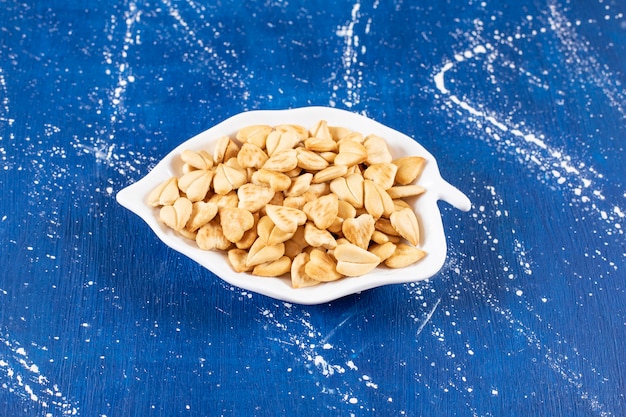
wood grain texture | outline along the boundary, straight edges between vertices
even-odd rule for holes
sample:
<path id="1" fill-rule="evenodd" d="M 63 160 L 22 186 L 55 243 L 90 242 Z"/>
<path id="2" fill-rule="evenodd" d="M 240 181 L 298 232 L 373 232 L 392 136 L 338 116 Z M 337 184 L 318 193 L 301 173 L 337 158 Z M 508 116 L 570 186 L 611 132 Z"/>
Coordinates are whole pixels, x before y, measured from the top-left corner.
<path id="1" fill-rule="evenodd" d="M 621 1 L 471 2 L 254 2 L 222 1 L 218 6 L 198 1 L 22 2 L 7 0 L 0 7 L 0 389 L 0 416 L 235 416 L 318 415 L 497 416 L 626 416 L 624 353 L 626 344 L 624 201 L 626 113 L 626 6 Z M 442 204 L 450 255 L 442 271 L 428 282 L 384 287 L 317 306 L 291 305 L 228 286 L 207 271 L 161 244 L 144 223 L 115 203 L 115 193 L 143 176 L 173 147 L 227 117 L 249 109 L 279 109 L 310 105 L 333 106 L 364 114 L 415 138 L 437 157 L 443 177 L 469 195 L 475 207 L 465 214 Z"/>

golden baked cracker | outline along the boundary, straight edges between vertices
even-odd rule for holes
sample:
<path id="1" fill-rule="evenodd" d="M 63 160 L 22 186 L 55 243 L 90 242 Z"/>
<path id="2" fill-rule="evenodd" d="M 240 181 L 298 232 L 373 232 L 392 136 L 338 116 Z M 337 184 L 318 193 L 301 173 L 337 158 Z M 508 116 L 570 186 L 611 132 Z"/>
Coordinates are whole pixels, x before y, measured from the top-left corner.
<path id="1" fill-rule="evenodd" d="M 351 174 L 346 177 L 342 177 L 334 179 L 330 182 L 330 190 L 337 195 L 338 199 L 349 203 L 357 209 L 363 207 L 364 190 L 363 189 L 363 177 L 359 174 Z"/>
<path id="2" fill-rule="evenodd" d="M 384 139 L 376 135 L 368 135 L 365 139 L 363 143 L 367 151 L 367 164 L 370 165 L 380 163 L 392 163 L 392 156 L 388 149 L 387 144 Z"/>
<path id="3" fill-rule="evenodd" d="M 324 229 L 320 229 L 316 227 L 313 223 L 307 222 L 304 227 L 304 237 L 306 241 L 310 246 L 315 247 L 322 247 L 325 249 L 334 249 L 337 245 L 336 241 L 332 234 L 328 231 Z"/>
<path id="4" fill-rule="evenodd" d="M 302 288 L 317 285 L 321 282 L 313 279 L 305 273 L 305 266 L 308 262 L 310 258 L 308 253 L 304 252 L 299 254 L 293 258 L 291 265 L 291 282 L 293 288 Z"/>
<path id="5" fill-rule="evenodd" d="M 370 272 L 372 270 L 378 266 L 381 260 L 378 256 L 356 245 L 349 243 L 343 243 L 338 245 L 333 252 L 334 257 L 337 259 L 337 264 L 336 268 L 338 273 L 347 276 L 360 276 Z"/>
<path id="6" fill-rule="evenodd" d="M 266 146 L 267 154 L 270 156 L 274 155 L 277 152 L 288 149 L 294 149 L 301 140 L 299 134 L 296 132 L 289 130 L 285 131 L 276 130 L 267 136 L 266 142 Z"/>
<path id="7" fill-rule="evenodd" d="M 275 130 L 283 132 L 290 132 L 294 134 L 298 137 L 300 141 L 302 141 L 309 137 L 309 133 L 307 129 L 303 126 L 298 124 L 281 124 L 274 126 Z"/>
<path id="8" fill-rule="evenodd" d="M 390 188 L 394 185 L 397 171 L 397 166 L 392 163 L 376 163 L 378 164 L 373 164 L 367 167 L 363 173 L 364 179 L 370 180 L 376 183 L 386 190 Z"/>
<path id="9" fill-rule="evenodd" d="M 224 234 L 227 239 L 232 242 L 235 243 L 242 239 L 244 233 L 254 226 L 254 217 L 248 210 L 236 207 L 224 207 L 219 210 L 220 223 Z"/>
<path id="10" fill-rule="evenodd" d="M 307 172 L 307 173 L 302 174 L 297 177 L 292 179 L 290 187 L 286 190 L 284 192 L 285 197 L 293 197 L 303 195 L 310 187 L 313 176 L 312 173 Z"/>
<path id="11" fill-rule="evenodd" d="M 281 229 L 275 225 L 269 216 L 264 216 L 259 219 L 257 226 L 257 233 L 260 238 L 269 246 L 273 246 L 286 241 L 290 239 L 294 236 L 295 232 L 286 232 Z"/>
<path id="12" fill-rule="evenodd" d="M 313 137 L 322 139 L 327 140 L 333 140 L 333 138 L 326 120 L 319 120 L 310 130 L 310 136 Z"/>
<path id="13" fill-rule="evenodd" d="M 256 212 L 258 211 L 271 201 L 275 194 L 275 191 L 264 185 L 259 185 L 251 183 L 248 183 L 241 186 L 237 191 L 238 203 L 238 207 L 245 209 L 251 212 Z"/>
<path id="14" fill-rule="evenodd" d="M 276 152 L 270 156 L 268 160 L 263 164 L 262 168 L 273 171 L 282 172 L 286 172 L 292 170 L 298 166 L 297 153 L 295 149 L 285 149 Z"/>
<path id="15" fill-rule="evenodd" d="M 234 248 L 227 251 L 227 257 L 231 266 L 235 272 L 249 272 L 253 268 L 246 265 L 246 261 L 248 253 L 245 249 Z"/>
<path id="16" fill-rule="evenodd" d="M 288 207 L 273 205 L 267 205 L 265 208 L 267 214 L 275 225 L 285 232 L 295 232 L 298 226 L 302 225 L 306 222 L 307 218 L 306 214 L 300 210 Z"/>
<path id="17" fill-rule="evenodd" d="M 181 154 L 181 160 L 190 167 L 194 169 L 205 170 L 211 169 L 213 167 L 214 163 L 212 156 L 208 152 L 204 150 L 197 151 L 189 150 L 184 150 Z"/>
<path id="18" fill-rule="evenodd" d="M 169 227 L 177 231 L 183 229 L 190 217 L 192 212 L 192 204 L 190 200 L 184 197 L 180 197 L 175 201 L 173 205 L 162 206 L 159 213 L 161 221 Z"/>
<path id="19" fill-rule="evenodd" d="M 266 138 L 273 129 L 270 125 L 251 125 L 242 128 L 238 131 L 235 138 L 241 142 L 248 142 L 253 144 L 257 146 L 262 149 L 266 148 L 265 147 Z"/>
<path id="20" fill-rule="evenodd" d="M 218 163 L 213 179 L 213 188 L 215 193 L 223 195 L 237 189 L 241 186 L 247 183 L 247 171 L 227 165 L 223 163 Z"/>
<path id="21" fill-rule="evenodd" d="M 414 211 L 409 208 L 403 208 L 391 214 L 389 219 L 393 228 L 397 231 L 399 235 L 406 239 L 410 243 L 415 246 L 419 245 L 420 241 L 420 229 L 418 221 Z"/>
<path id="22" fill-rule="evenodd" d="M 334 164 L 339 165 L 353 166 L 365 162 L 368 158 L 368 154 L 367 150 L 363 144 L 354 141 L 348 140 L 344 140 L 339 144 L 338 149 L 339 151 L 337 155 L 334 160 Z"/>
<path id="23" fill-rule="evenodd" d="M 246 261 L 246 266 L 251 267 L 268 262 L 275 261 L 284 255 L 285 246 L 282 242 L 276 245 L 268 246 L 266 244 L 262 239 L 258 238 L 249 249 Z"/>
<path id="24" fill-rule="evenodd" d="M 406 156 L 394 160 L 392 163 L 398 167 L 395 179 L 395 182 L 400 185 L 407 185 L 412 183 L 418 179 L 421 175 L 427 162 L 426 159 L 420 156 Z"/>
<path id="25" fill-rule="evenodd" d="M 393 186 L 387 190 L 388 195 L 393 199 L 399 199 L 416 196 L 423 194 L 426 190 L 422 187 L 417 185 L 405 185 L 403 186 Z"/>
<path id="26" fill-rule="evenodd" d="M 384 263 L 387 267 L 392 268 L 403 268 L 417 262 L 426 256 L 426 252 L 420 249 L 410 245 L 404 243 L 400 243 L 396 245 L 394 253 L 385 260 Z"/>
<path id="27" fill-rule="evenodd" d="M 329 162 L 316 152 L 314 152 L 305 148 L 296 148 L 296 156 L 298 160 L 298 167 L 299 167 L 308 171 L 319 171 L 329 166 Z"/>
<path id="28" fill-rule="evenodd" d="M 367 214 L 363 214 L 355 218 L 349 218 L 344 220 L 342 224 L 342 232 L 344 237 L 353 244 L 364 249 L 367 249 L 370 243 L 371 237 L 375 230 L 375 222 L 373 217 L 368 212 Z"/>
<path id="29" fill-rule="evenodd" d="M 315 280 L 326 282 L 335 281 L 343 277 L 336 269 L 336 260 L 324 250 L 317 248 L 315 248 L 309 252 L 310 259 L 305 266 L 305 274 Z"/>
<path id="30" fill-rule="evenodd" d="M 266 162 L 269 158 L 265 151 L 253 143 L 249 143 L 245 142 L 242 146 L 240 150 L 237 155 L 237 160 L 240 166 L 244 168 L 251 168 L 260 169 Z"/>
<path id="31" fill-rule="evenodd" d="M 303 210 L 309 219 L 314 222 L 315 226 L 319 229 L 326 229 L 331 225 L 332 225 L 338 214 L 338 199 L 335 194 L 331 193 L 318 198 L 305 204 Z"/>
<path id="32" fill-rule="evenodd" d="M 180 192 L 178 186 L 178 177 L 172 177 L 164 181 L 154 188 L 148 196 L 148 204 L 155 207 L 166 205 L 172 205 L 180 196 Z"/>
<path id="33" fill-rule="evenodd" d="M 238 144 L 231 140 L 230 136 L 223 136 L 218 139 L 214 150 L 213 159 L 214 163 L 217 164 L 222 163 L 232 158 L 237 156 L 240 148 Z"/>
<path id="34" fill-rule="evenodd" d="M 288 256 L 283 256 L 279 258 L 279 259 L 254 266 L 252 273 L 253 275 L 267 277 L 277 277 L 285 274 L 291 271 L 291 260 Z"/>
<path id="35" fill-rule="evenodd" d="M 232 244 L 225 236 L 223 233 L 221 225 L 215 219 L 199 228 L 196 235 L 196 242 L 199 248 L 205 250 L 226 250 L 230 248 Z"/>
<path id="36" fill-rule="evenodd" d="M 373 181 L 369 180 L 364 180 L 364 208 L 376 219 L 383 217 L 389 217 L 395 210 L 395 206 L 392 199 L 384 189 L 380 185 Z"/>
<path id="37" fill-rule="evenodd" d="M 331 181 L 336 178 L 346 175 L 347 171 L 347 167 L 343 165 L 332 165 L 315 173 L 312 180 L 312 184 L 322 183 L 326 182 Z"/>
<path id="38" fill-rule="evenodd" d="M 385 261 L 388 258 L 393 255 L 396 249 L 396 245 L 389 241 L 381 244 L 373 244 L 367 249 L 372 253 L 376 255 L 381 261 Z"/>
<path id="39" fill-rule="evenodd" d="M 193 202 L 201 201 L 205 199 L 210 190 L 214 173 L 212 170 L 194 170 L 180 177 L 178 181 L 178 186 L 181 191 L 183 191 L 188 199 Z"/>
<path id="40" fill-rule="evenodd" d="M 205 224 L 209 223 L 216 216 L 218 212 L 218 204 L 211 202 L 198 201 L 193 203 L 191 213 L 189 218 L 185 226 L 186 229 L 191 232 L 195 232 L 199 228 Z"/>

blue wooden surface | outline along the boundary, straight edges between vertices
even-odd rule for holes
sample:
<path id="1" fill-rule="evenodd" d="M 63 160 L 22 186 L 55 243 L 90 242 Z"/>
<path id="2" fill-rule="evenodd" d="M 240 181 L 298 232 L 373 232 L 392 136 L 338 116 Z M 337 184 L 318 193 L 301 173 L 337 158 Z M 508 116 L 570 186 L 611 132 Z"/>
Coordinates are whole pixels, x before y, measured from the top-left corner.
<path id="1" fill-rule="evenodd" d="M 626 416 L 626 248 L 625 241 L 626 3 L 617 0 L 475 1 L 282 1 L 205 3 L 198 1 L 27 1 L 0 0 L 0 409 L 0 416 L 254 416 L 297 415 L 466 416 Z M 115 192 L 143 176 L 174 146 L 225 118 L 245 110 L 298 107 L 307 105 L 326 105 L 357 111 L 414 137 L 437 157 L 444 177 L 468 194 L 474 204 L 469 214 L 442 205 L 450 256 L 441 272 L 428 282 L 384 287 L 319 306 L 291 305 L 231 287 L 159 242 L 144 223 L 115 202 Z"/>

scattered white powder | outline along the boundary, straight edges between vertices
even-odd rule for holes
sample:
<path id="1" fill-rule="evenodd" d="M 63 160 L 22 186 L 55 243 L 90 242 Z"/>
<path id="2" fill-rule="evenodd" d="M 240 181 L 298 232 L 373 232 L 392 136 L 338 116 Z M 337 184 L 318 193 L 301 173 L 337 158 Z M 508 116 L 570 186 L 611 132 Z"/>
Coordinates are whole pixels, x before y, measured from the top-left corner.
<path id="1" fill-rule="evenodd" d="M 41 408 L 55 410 L 45 415 L 60 415 L 64 416 L 77 415 L 79 410 L 77 404 L 69 399 L 61 392 L 56 384 L 51 384 L 46 376 L 40 374 L 40 367 L 31 361 L 25 348 L 5 334 L 0 336 L 0 373 L 0 389 L 4 389 L 24 399 L 37 403 Z M 48 350 L 44 346 L 40 350 Z"/>

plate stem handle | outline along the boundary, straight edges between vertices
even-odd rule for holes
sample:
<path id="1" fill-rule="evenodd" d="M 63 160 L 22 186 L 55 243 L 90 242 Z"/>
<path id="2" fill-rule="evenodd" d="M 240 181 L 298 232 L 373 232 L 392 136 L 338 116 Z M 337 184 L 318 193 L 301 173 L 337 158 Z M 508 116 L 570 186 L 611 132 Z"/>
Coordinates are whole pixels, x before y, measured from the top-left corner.
<path id="1" fill-rule="evenodd" d="M 437 188 L 438 188 L 441 200 L 445 201 L 450 204 L 454 207 L 462 211 L 466 212 L 471 209 L 471 202 L 469 198 L 461 191 L 444 180 L 443 180 Z"/>

